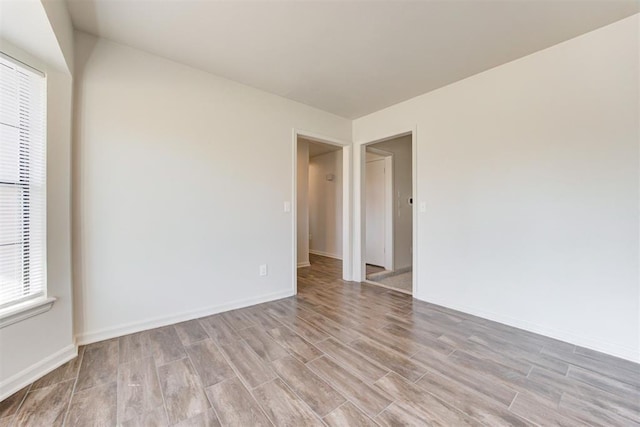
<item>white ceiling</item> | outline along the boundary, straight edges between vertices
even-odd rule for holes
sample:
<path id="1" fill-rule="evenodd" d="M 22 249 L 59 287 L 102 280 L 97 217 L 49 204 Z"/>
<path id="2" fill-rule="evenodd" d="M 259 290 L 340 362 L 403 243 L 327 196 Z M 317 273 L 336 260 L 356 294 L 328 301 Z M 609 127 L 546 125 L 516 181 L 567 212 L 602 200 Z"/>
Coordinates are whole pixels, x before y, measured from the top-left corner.
<path id="1" fill-rule="evenodd" d="M 307 142 L 309 149 L 309 158 L 315 157 L 324 154 L 335 151 L 341 150 L 342 147 L 334 145 L 319 142 L 299 137 L 299 142 Z"/>
<path id="2" fill-rule="evenodd" d="M 291 99 L 349 118 L 359 117 L 553 45 L 638 12 L 638 0 L 476 0 L 402 1 L 277 1 L 105 0 L 68 0 L 72 20 L 78 29 L 134 47 Z"/>

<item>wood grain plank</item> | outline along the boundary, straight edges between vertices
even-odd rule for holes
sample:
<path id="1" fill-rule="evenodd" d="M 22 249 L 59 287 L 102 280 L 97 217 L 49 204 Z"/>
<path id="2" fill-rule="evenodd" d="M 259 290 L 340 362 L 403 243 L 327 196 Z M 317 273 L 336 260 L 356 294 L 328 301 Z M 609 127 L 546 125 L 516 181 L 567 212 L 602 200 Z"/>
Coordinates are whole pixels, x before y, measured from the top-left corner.
<path id="1" fill-rule="evenodd" d="M 455 361 L 443 356 L 437 352 L 421 351 L 412 357 L 423 364 L 429 371 L 437 373 L 453 381 L 456 381 L 506 406 L 510 405 L 517 393 L 517 391 L 503 383 L 499 382 L 483 373 L 458 364 Z"/>
<path id="2" fill-rule="evenodd" d="M 338 393 L 335 389 L 292 356 L 288 356 L 271 363 L 276 372 L 295 393 L 299 396 L 320 416 L 324 416 L 345 402 L 344 397 Z"/>
<path id="3" fill-rule="evenodd" d="M 186 347 L 186 350 L 193 365 L 200 377 L 205 388 L 221 381 L 235 376 L 235 374 L 216 345 L 211 339 L 203 340 Z"/>
<path id="4" fill-rule="evenodd" d="M 395 402 L 374 418 L 375 422 L 379 425 L 385 427 L 410 426 L 435 425 L 444 427 L 446 424 L 434 423 L 429 423 L 422 413 L 417 409 L 401 401 L 399 402 Z"/>
<path id="5" fill-rule="evenodd" d="M 494 426 L 532 426 L 533 424 L 522 418 L 510 412 L 506 406 L 486 397 L 482 394 L 457 382 L 453 381 L 438 374 L 429 372 L 415 384 L 437 397 L 442 401 L 447 403 L 467 414 L 473 418 L 487 425 Z"/>
<path id="6" fill-rule="evenodd" d="M 208 388 L 206 392 L 217 414 L 222 425 L 229 426 L 250 426 L 257 427 L 261 426 L 268 427 L 273 426 L 257 403 L 238 378 L 231 378 Z"/>
<path id="7" fill-rule="evenodd" d="M 201 325 L 198 320 L 192 320 L 184 322 L 173 325 L 183 345 L 186 346 L 199 341 L 209 338 L 208 334 Z"/>
<path id="8" fill-rule="evenodd" d="M 326 339 L 330 336 L 323 331 L 313 326 L 297 316 L 285 316 L 283 317 L 279 317 L 279 321 L 294 332 L 309 342 L 313 344 Z M 274 326 L 278 328 L 278 325 Z"/>
<path id="9" fill-rule="evenodd" d="M 189 360 L 185 358 L 158 367 L 158 373 L 161 385 L 168 417 L 171 425 L 192 417 L 198 414 L 206 412 L 210 407 L 201 382 L 195 370 L 192 366 Z"/>
<path id="10" fill-rule="evenodd" d="M 234 341 L 226 344 L 221 344 L 220 347 L 243 380 L 252 388 L 271 380 L 275 379 L 276 375 L 271 368 L 269 364 L 261 359 L 249 346 L 245 341 Z"/>
<path id="11" fill-rule="evenodd" d="M 574 418 L 564 414 L 557 410 L 557 406 L 536 395 L 525 392 L 519 392 L 509 409 L 514 413 L 538 425 L 551 425 L 565 427 L 573 427 L 585 424 Z"/>
<path id="12" fill-rule="evenodd" d="M 348 328 L 326 317 L 311 311 L 304 310 L 299 315 L 300 318 L 314 327 L 325 332 L 325 333 L 334 337 L 344 343 L 348 343 L 354 340 L 363 337 L 359 333 Z"/>
<path id="13" fill-rule="evenodd" d="M 368 339 L 362 339 L 351 342 L 350 346 L 362 354 L 373 360 L 381 366 L 393 371 L 411 381 L 416 381 L 426 372 L 426 368 L 421 364 L 404 356 L 401 354 L 375 341 Z"/>
<path id="14" fill-rule="evenodd" d="M 412 408 L 410 412 L 424 419 L 425 423 L 440 423 L 444 425 L 480 425 L 479 421 L 473 419 L 450 404 L 441 400 L 399 375 L 392 372 L 380 380 L 375 383 L 375 386 L 388 395 L 393 397 L 396 403 L 402 402 L 406 405 L 396 406 L 399 413 L 406 414 L 405 408 Z"/>
<path id="15" fill-rule="evenodd" d="M 635 396 L 636 398 L 640 398 L 640 386 L 633 385 L 631 384 L 632 380 L 626 381 L 621 381 L 606 375 L 576 366 L 570 366 L 567 376 L 572 379 L 592 386 L 613 394 L 620 396 Z"/>
<path id="16" fill-rule="evenodd" d="M 540 353 L 553 356 L 568 363 L 574 367 L 578 367 L 582 369 L 598 373 L 599 376 L 606 377 L 619 382 L 624 383 L 636 390 L 640 389 L 640 369 L 626 369 L 627 364 L 622 364 L 612 361 L 613 357 L 609 359 L 601 358 L 594 358 L 592 353 L 588 355 L 545 347 Z"/>
<path id="17" fill-rule="evenodd" d="M 199 414 L 193 417 L 183 421 L 175 425 L 174 427 L 220 427 L 221 425 L 213 409 L 209 409 L 207 412 Z"/>
<path id="18" fill-rule="evenodd" d="M 570 394 L 563 394 L 558 405 L 558 410 L 584 422 L 591 425 L 624 426 L 632 426 L 639 427 L 640 423 L 603 408 L 599 405 L 588 402 Z"/>
<path id="19" fill-rule="evenodd" d="M 148 337 L 152 354 L 155 361 L 158 366 L 186 357 L 186 355 L 181 341 L 174 327 L 172 326 L 167 326 L 148 331 Z"/>
<path id="20" fill-rule="evenodd" d="M 281 326 L 281 322 L 275 318 L 272 314 L 270 314 L 264 304 L 259 305 L 247 308 L 247 315 L 251 318 L 255 325 L 260 327 L 266 330 L 272 329 Z"/>
<path id="21" fill-rule="evenodd" d="M 118 375 L 118 396 L 117 413 L 118 422 L 123 422 L 128 420 L 137 418 L 147 413 L 152 412 L 159 407 L 164 407 L 161 388 L 153 358 L 148 357 L 119 365 Z"/>
<path id="22" fill-rule="evenodd" d="M 115 382 L 117 381 L 117 372 L 119 356 L 119 349 L 118 340 L 114 339 L 100 342 L 86 346 L 78 376 L 76 387 L 76 391 L 78 391 L 98 385 Z"/>
<path id="23" fill-rule="evenodd" d="M 576 346 L 574 353 L 577 355 L 582 356 L 600 361 L 608 366 L 612 366 L 617 369 L 624 370 L 628 371 L 632 373 L 637 373 L 639 368 L 638 363 L 623 359 L 617 357 L 593 350 L 582 347 Z"/>
<path id="24" fill-rule="evenodd" d="M 31 386 L 30 385 L 23 388 L 2 401 L 0 401 L 0 419 L 7 417 L 12 416 L 17 412 L 20 406 L 23 402 Z"/>
<path id="25" fill-rule="evenodd" d="M 390 370 L 382 366 L 369 359 L 356 350 L 332 338 L 316 344 L 323 352 L 338 362 L 342 366 L 358 376 L 365 381 L 371 384 L 386 375 Z"/>
<path id="26" fill-rule="evenodd" d="M 63 425 L 64 419 L 71 395 L 75 380 L 69 380 L 28 392 L 26 397 L 20 408 L 15 416 L 14 424 L 17 426 L 49 426 L 53 427 Z"/>
<path id="27" fill-rule="evenodd" d="M 211 338 L 219 344 L 229 343 L 240 339 L 241 338 L 233 327 L 220 315 L 212 315 L 199 320 L 201 325 L 205 330 L 209 336 Z"/>
<path id="28" fill-rule="evenodd" d="M 337 408 L 323 418 L 324 422 L 330 427 L 373 427 L 378 426 L 372 419 L 368 417 L 354 405 L 350 402 L 346 402 L 346 403 Z"/>
<path id="29" fill-rule="evenodd" d="M 321 356 L 322 352 L 312 344 L 308 342 L 285 326 L 272 329 L 268 331 L 269 335 L 279 344 L 295 357 L 304 363 Z"/>
<path id="30" fill-rule="evenodd" d="M 85 426 L 89 425 L 102 426 L 112 426 L 117 424 L 117 382 L 105 384 L 86 389 L 73 394 L 64 426 Z"/>
<path id="31" fill-rule="evenodd" d="M 259 327 L 248 327 L 238 332 L 248 345 L 253 349 L 255 353 L 265 361 L 270 362 L 286 356 L 290 354 L 272 338 L 266 331 Z"/>
<path id="32" fill-rule="evenodd" d="M 169 425 L 164 407 L 160 407 L 152 411 L 123 422 L 120 425 L 123 427 L 168 427 Z"/>
<path id="33" fill-rule="evenodd" d="M 226 312 L 221 314 L 222 318 L 232 327 L 237 331 L 254 326 L 256 325 L 253 318 L 248 314 L 246 309 L 239 309 Z"/>
<path id="34" fill-rule="evenodd" d="M 372 340 L 376 341 L 397 352 L 407 357 L 411 357 L 418 352 L 425 349 L 425 346 L 401 334 L 395 334 L 390 332 L 387 328 L 394 327 L 394 325 L 386 325 L 386 326 L 377 330 L 376 333 L 368 337 Z M 439 347 L 443 348 L 442 354 L 447 355 L 453 352 L 453 348 L 445 343 L 443 343 L 434 339 Z"/>
<path id="35" fill-rule="evenodd" d="M 277 426 L 295 427 L 302 426 L 324 426 L 320 420 L 303 401 L 286 386 L 282 380 L 278 378 L 262 385 L 253 390 L 254 397 L 270 420 Z"/>
<path id="36" fill-rule="evenodd" d="M 131 334 L 119 337 L 119 363 L 125 363 L 145 358 L 151 356 L 152 353 L 151 346 L 149 339 L 149 335 L 148 331 L 145 331 L 137 333 Z"/>
<path id="37" fill-rule="evenodd" d="M 85 345 L 78 348 L 78 356 L 37 380 L 32 385 L 31 389 L 33 390 L 49 386 L 61 382 L 77 378 L 81 364 L 85 348 Z"/>
<path id="38" fill-rule="evenodd" d="M 324 356 L 309 363 L 307 366 L 318 375 L 327 381 L 333 387 L 371 417 L 374 417 L 391 403 L 392 399 L 383 392 L 378 389 L 372 387 L 353 374 Z"/>
<path id="39" fill-rule="evenodd" d="M 552 401 L 560 402 L 563 395 L 569 395 L 578 397 L 581 401 L 595 405 L 610 412 L 618 414 L 631 420 L 636 423 L 640 423 L 640 396 L 629 393 L 622 396 L 616 395 L 600 389 L 583 382 L 577 381 L 565 376 L 540 368 L 534 368 L 528 376 L 528 380 L 539 385 L 537 391 L 544 396 L 549 397 Z"/>
<path id="40" fill-rule="evenodd" d="M 517 346 L 503 340 L 498 340 L 486 336 L 470 335 L 467 345 L 462 348 L 466 350 L 471 348 L 477 354 L 483 354 L 493 357 L 497 357 L 502 360 L 506 358 L 516 361 L 521 361 L 529 365 L 541 367 L 557 372 L 563 375 L 567 373 L 570 364 L 563 361 L 541 353 L 522 350 Z"/>

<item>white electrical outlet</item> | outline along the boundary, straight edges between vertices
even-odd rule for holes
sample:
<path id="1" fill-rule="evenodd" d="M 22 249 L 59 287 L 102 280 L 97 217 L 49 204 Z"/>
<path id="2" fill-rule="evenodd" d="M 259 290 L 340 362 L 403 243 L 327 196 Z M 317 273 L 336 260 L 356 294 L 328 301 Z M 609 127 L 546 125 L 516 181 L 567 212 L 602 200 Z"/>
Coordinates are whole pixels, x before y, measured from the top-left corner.
<path id="1" fill-rule="evenodd" d="M 264 264 L 259 266 L 259 275 L 262 276 L 267 276 L 268 273 L 267 266 L 268 265 Z"/>
<path id="2" fill-rule="evenodd" d="M 291 202 L 287 201 L 285 201 L 283 207 L 284 212 L 291 212 Z"/>

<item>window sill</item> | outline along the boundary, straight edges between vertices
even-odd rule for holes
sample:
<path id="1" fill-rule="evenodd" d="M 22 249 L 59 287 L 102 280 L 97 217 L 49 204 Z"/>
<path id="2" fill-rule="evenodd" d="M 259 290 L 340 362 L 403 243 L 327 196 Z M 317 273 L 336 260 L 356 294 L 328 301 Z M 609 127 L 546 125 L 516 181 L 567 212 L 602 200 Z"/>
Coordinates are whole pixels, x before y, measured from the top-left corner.
<path id="1" fill-rule="evenodd" d="M 34 316 L 49 311 L 52 307 L 57 298 L 54 297 L 43 297 L 28 301 L 0 310 L 0 329 Z"/>

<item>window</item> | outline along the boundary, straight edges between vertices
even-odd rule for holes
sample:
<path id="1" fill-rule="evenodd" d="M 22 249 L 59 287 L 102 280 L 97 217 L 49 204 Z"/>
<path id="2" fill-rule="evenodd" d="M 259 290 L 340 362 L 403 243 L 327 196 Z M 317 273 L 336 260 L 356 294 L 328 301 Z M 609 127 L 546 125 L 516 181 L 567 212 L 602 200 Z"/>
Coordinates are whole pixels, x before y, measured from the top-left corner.
<path id="1" fill-rule="evenodd" d="M 45 115 L 45 78 L 43 74 L 7 56 L 0 54 L 0 311 L 32 299 L 45 296 L 46 288 L 45 252 L 46 238 L 46 194 Z"/>

